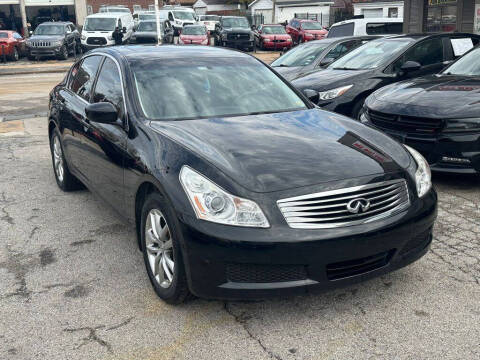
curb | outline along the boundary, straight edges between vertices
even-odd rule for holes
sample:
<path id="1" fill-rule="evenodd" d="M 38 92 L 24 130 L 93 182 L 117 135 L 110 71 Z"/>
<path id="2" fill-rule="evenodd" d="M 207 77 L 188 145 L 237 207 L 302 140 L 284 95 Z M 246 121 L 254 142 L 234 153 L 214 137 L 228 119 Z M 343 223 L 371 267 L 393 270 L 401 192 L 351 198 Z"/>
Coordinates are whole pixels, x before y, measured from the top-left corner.
<path id="1" fill-rule="evenodd" d="M 50 73 L 63 73 L 67 72 L 70 68 L 72 66 L 61 66 L 63 67 L 41 68 L 31 68 L 5 69 L 1 69 L 0 67 L 0 76 L 5 75 L 22 75 L 29 74 Z"/>

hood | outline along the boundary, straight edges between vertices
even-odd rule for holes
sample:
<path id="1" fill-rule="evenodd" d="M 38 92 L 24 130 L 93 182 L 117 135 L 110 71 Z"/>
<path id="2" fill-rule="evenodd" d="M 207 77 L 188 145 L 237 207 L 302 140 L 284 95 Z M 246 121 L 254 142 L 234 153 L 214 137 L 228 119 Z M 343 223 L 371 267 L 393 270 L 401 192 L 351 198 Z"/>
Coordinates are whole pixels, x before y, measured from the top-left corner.
<path id="1" fill-rule="evenodd" d="M 246 33 L 250 34 L 251 30 L 248 28 L 240 28 L 236 27 L 238 28 L 224 28 L 224 31 L 228 32 L 239 33 Z"/>
<path id="2" fill-rule="evenodd" d="M 292 67 L 278 66 L 272 68 L 279 73 L 285 78 L 290 81 L 298 77 L 302 72 L 304 68 L 305 67 L 298 66 Z"/>
<path id="3" fill-rule="evenodd" d="M 480 117 L 480 77 L 467 77 L 451 75 L 434 75 L 397 83 L 375 92 L 368 106 L 380 110 L 386 107 L 391 107 L 388 112 L 392 112 L 405 115 L 426 116 L 436 118 L 455 118 Z"/>
<path id="4" fill-rule="evenodd" d="M 223 118 L 175 121 L 151 121 L 150 126 L 206 160 L 243 187 L 254 192 L 270 192 L 375 174 L 397 171 L 402 168 L 406 168 L 410 163 L 410 157 L 401 145 L 382 133 L 343 116 L 317 109 L 301 111 Z"/>
<path id="5" fill-rule="evenodd" d="M 294 80 L 291 82 L 295 87 L 301 90 L 308 89 L 312 89 L 318 91 L 323 91 L 346 85 L 354 84 L 358 80 L 365 77 L 373 71 L 372 69 L 362 70 L 343 70 L 325 69 L 323 70 L 319 70 Z"/>
<path id="6" fill-rule="evenodd" d="M 32 35 L 29 39 L 29 40 L 33 40 L 38 41 L 36 40 L 53 41 L 64 40 L 65 37 L 61 35 Z"/>

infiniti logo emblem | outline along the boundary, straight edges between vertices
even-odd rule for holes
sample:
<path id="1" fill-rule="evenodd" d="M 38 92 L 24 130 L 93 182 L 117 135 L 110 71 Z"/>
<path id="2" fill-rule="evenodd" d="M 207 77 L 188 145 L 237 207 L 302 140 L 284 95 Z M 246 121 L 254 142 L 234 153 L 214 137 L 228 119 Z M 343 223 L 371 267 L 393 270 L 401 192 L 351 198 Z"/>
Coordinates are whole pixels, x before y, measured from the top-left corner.
<path id="1" fill-rule="evenodd" d="M 358 213 L 363 213 L 369 210 L 370 206 L 370 202 L 368 199 L 362 198 L 357 198 L 350 200 L 347 204 L 347 210 L 351 213 L 357 214 Z"/>

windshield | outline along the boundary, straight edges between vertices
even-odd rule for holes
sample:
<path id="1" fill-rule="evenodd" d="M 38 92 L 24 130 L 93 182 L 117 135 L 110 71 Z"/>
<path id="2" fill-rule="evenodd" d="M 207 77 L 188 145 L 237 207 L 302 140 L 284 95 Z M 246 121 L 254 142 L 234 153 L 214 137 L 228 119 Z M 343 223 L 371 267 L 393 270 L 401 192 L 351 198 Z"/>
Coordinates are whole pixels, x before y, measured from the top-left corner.
<path id="1" fill-rule="evenodd" d="M 480 61 L 478 60 L 480 56 L 480 48 L 476 48 L 465 55 L 458 60 L 443 72 L 443 74 L 459 75 L 468 76 L 480 76 Z"/>
<path id="2" fill-rule="evenodd" d="M 139 23 L 137 31 L 140 32 L 156 32 L 156 22 L 150 21 L 146 21 L 148 22 L 141 22 Z M 160 22 L 160 30 L 162 29 L 162 25 Z"/>
<path id="3" fill-rule="evenodd" d="M 249 24 L 246 18 L 238 17 L 240 18 L 227 18 L 223 19 L 223 27 L 228 28 L 249 28 Z"/>
<path id="4" fill-rule="evenodd" d="M 349 53 L 339 59 L 333 64 L 329 66 L 329 69 L 349 69 L 353 70 L 370 69 L 376 68 L 385 61 L 393 57 L 407 47 L 413 40 L 405 38 L 387 40 L 383 39 L 371 41 L 353 50 Z"/>
<path id="5" fill-rule="evenodd" d="M 0 38 L 8 38 L 8 33 L 6 32 L 0 32 Z"/>
<path id="6" fill-rule="evenodd" d="M 138 17 L 140 21 L 151 20 L 156 20 L 156 18 L 154 14 L 140 14 Z"/>
<path id="7" fill-rule="evenodd" d="M 206 29 L 204 26 L 187 26 L 186 28 L 185 26 L 182 32 L 183 35 L 205 35 L 207 34 Z"/>
<path id="8" fill-rule="evenodd" d="M 223 117 L 263 113 L 271 113 L 307 109 L 306 105 L 299 96 L 267 67 L 252 58 L 237 58 L 233 64 L 231 58 L 206 58 L 190 59 L 175 59 L 168 64 L 161 62 L 156 59 L 148 59 L 130 60 L 136 85 L 137 95 L 145 116 L 150 119 L 161 120 L 172 120 Z"/>
<path id="9" fill-rule="evenodd" d="M 194 15 L 192 12 L 186 11 L 173 11 L 174 16 L 176 19 L 185 20 L 190 20 L 194 21 Z"/>
<path id="10" fill-rule="evenodd" d="M 286 33 L 285 29 L 281 26 L 266 26 L 262 28 L 262 33 L 267 34 L 286 34 Z"/>
<path id="11" fill-rule="evenodd" d="M 84 30 L 89 31 L 115 31 L 116 19 L 112 18 L 87 18 L 85 22 L 84 29 Z"/>
<path id="12" fill-rule="evenodd" d="M 322 30 L 323 28 L 323 27 L 320 23 L 316 22 L 303 22 L 305 23 L 301 23 L 301 27 L 305 30 Z"/>
<path id="13" fill-rule="evenodd" d="M 64 26 L 62 25 L 41 25 L 36 28 L 34 35 L 60 35 L 64 34 Z"/>
<path id="14" fill-rule="evenodd" d="M 298 66 L 305 66 L 309 65 L 327 48 L 328 44 L 320 44 L 316 45 L 305 44 L 305 45 L 296 47 L 289 51 L 284 55 L 279 58 L 270 65 L 274 67 L 283 66 L 293 67 Z"/>
<path id="15" fill-rule="evenodd" d="M 200 16 L 200 21 L 219 21 L 219 16 L 213 15 L 203 15 L 205 16 Z"/>

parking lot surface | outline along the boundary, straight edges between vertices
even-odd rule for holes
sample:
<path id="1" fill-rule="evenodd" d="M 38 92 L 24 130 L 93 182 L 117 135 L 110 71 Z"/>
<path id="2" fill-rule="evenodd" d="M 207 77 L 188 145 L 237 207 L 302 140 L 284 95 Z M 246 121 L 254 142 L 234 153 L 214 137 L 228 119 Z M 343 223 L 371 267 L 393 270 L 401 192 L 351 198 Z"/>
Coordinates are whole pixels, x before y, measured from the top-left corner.
<path id="1" fill-rule="evenodd" d="M 141 254 L 138 250 L 133 229 L 123 224 L 113 212 L 86 190 L 64 194 L 56 185 L 52 170 L 46 128 L 46 95 L 62 74 L 33 76 L 19 76 L 7 83 L 3 77 L 0 82 L 0 114 L 18 118 L 0 124 L 0 359 L 340 359 L 479 359 L 480 352 L 480 181 L 478 177 L 434 175 L 434 183 L 439 195 L 439 212 L 431 251 L 416 263 L 394 273 L 357 285 L 321 294 L 254 302 L 227 302 L 196 299 L 180 306 L 167 305 L 157 298 L 150 286 Z"/>

